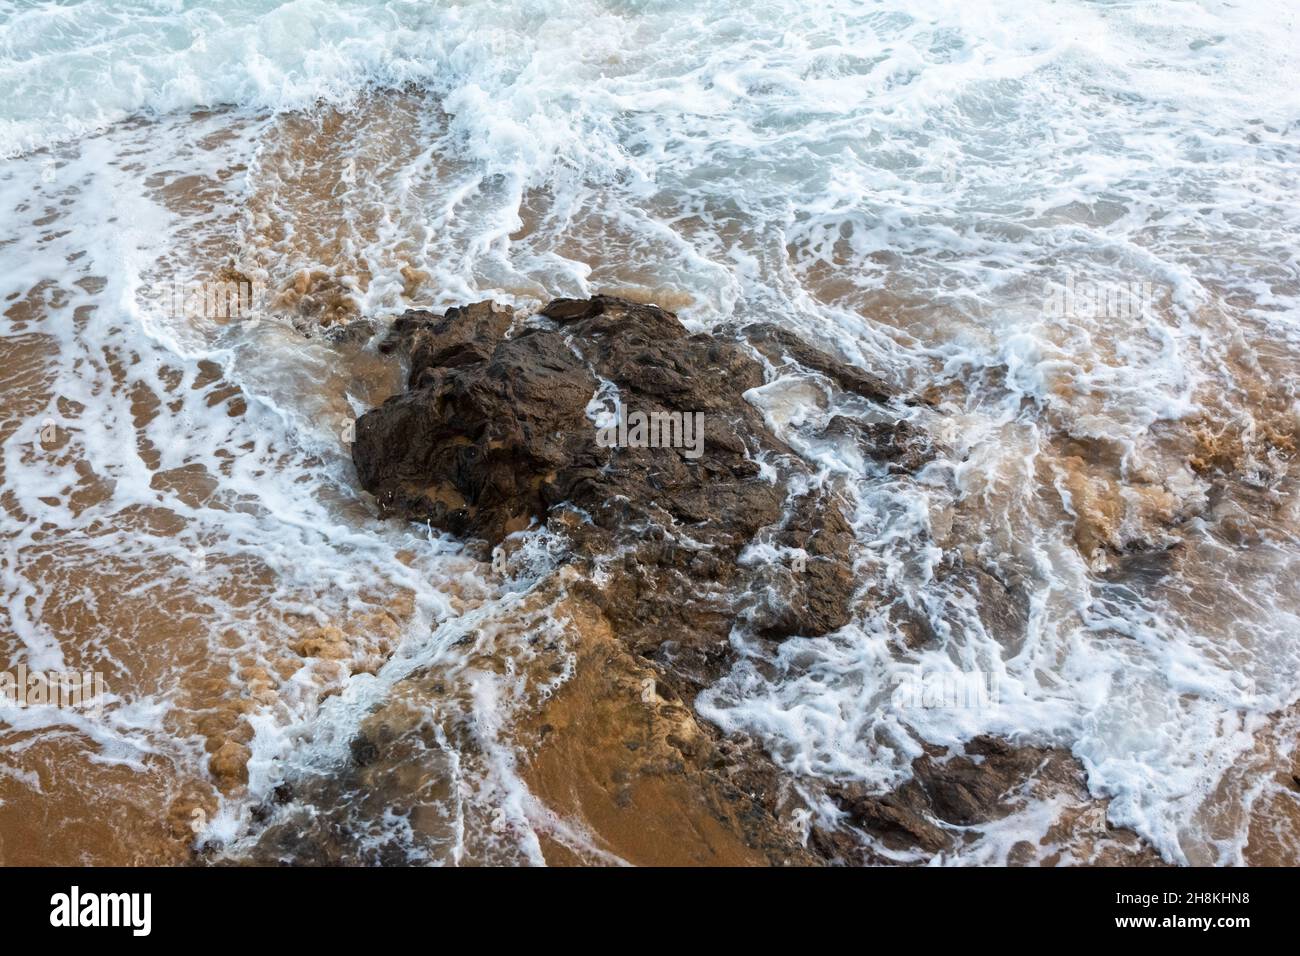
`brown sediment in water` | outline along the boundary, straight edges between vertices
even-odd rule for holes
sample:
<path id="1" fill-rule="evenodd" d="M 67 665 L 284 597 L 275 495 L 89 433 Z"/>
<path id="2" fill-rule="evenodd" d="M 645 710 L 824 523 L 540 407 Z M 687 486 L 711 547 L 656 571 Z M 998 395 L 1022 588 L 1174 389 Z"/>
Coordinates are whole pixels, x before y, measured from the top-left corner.
<path id="1" fill-rule="evenodd" d="M 532 793 L 550 809 L 591 835 L 597 848 L 633 865 L 712 865 L 735 866 L 809 863 L 815 860 L 801 847 L 798 832 L 789 823 L 789 810 L 801 804 L 791 796 L 783 814 L 763 806 L 770 795 L 757 798 L 726 776 L 737 763 L 719 750 L 718 736 L 702 726 L 691 708 L 668 689 L 651 663 L 631 653 L 595 605 L 569 595 L 555 608 L 573 637 L 573 675 L 521 724 L 516 737 L 527 753 L 521 775 Z M 541 846 L 547 861 L 553 864 L 600 862 L 544 835 Z M 779 791 L 783 783 L 775 767 L 767 766 L 767 786 Z"/>
<path id="2" fill-rule="evenodd" d="M 311 679 L 299 679 L 292 693 L 316 698 L 337 691 L 352 673 L 376 670 L 388 656 L 410 614 L 409 594 L 372 595 L 336 628 L 347 659 L 331 662 L 321 646 L 288 647 L 308 626 L 261 614 L 276 582 L 260 562 L 213 552 L 193 568 L 171 556 L 149 553 L 147 541 L 185 536 L 189 509 L 240 508 L 240 504 L 215 500 L 220 481 L 198 463 L 162 468 L 163 453 L 143 433 L 152 422 L 177 414 L 190 393 L 235 418 L 246 413 L 246 396 L 211 362 L 199 361 L 198 374 L 188 378 L 176 365 L 159 366 L 157 388 L 130 379 L 132 367 L 153 357 L 113 345 L 89 354 L 77 377 L 101 375 L 106 387 L 126 394 L 140 460 L 152 473 L 150 489 L 176 502 L 177 508 L 132 503 L 72 532 L 20 510 L 11 488 L 0 499 L 10 516 L 37 529 L 14 555 L 10 570 L 41 584 L 40 626 L 48 631 L 68 668 L 99 670 L 108 660 L 107 690 L 126 703 L 143 695 L 163 702 L 161 725 L 146 749 L 124 756 L 57 719 L 42 732 L 0 730 L 6 757 L 0 787 L 0 858 L 10 864 L 116 864 L 184 862 L 203 821 L 213 818 L 221 794 L 238 797 L 247 778 L 252 714 L 280 709 L 279 694 L 296 670 L 307 669 Z M 0 429 L 5 440 L 53 401 L 59 416 L 27 453 L 76 476 L 66 487 L 50 486 L 41 503 L 66 507 L 74 520 L 112 504 L 115 484 L 84 461 L 79 436 L 102 412 L 61 395 L 55 340 L 41 333 L 45 323 L 70 321 L 79 330 L 95 315 L 95 305 L 76 304 L 105 288 L 103 277 L 82 274 L 66 289 L 50 279 L 5 304 L 4 317 L 16 333 L 0 341 L 9 414 Z M 234 263 L 233 229 L 214 228 L 231 179 L 243 170 L 238 164 L 222 166 L 214 177 L 158 174 L 143 183 L 150 196 L 197 226 L 180 230 L 178 243 L 191 242 L 191 258 L 176 248 L 178 274 L 190 278 L 194 262 L 213 264 L 193 277 L 221 282 L 252 282 Z M 343 342 L 338 348 L 345 357 L 324 384 L 341 422 L 353 417 L 341 394 L 347 387 L 366 401 L 377 401 L 397 388 L 391 363 L 371 361 Z M 239 633 L 212 634 L 213 606 L 225 605 L 247 616 Z M 0 611 L 0 652 L 9 663 L 24 657 L 6 608 Z M 194 146 L 216 151 L 237 135 L 242 122 L 233 122 Z M 52 236 L 70 209 L 63 207 L 33 222 Z M 120 552 L 100 553 L 98 538 L 123 541 Z M 145 311 L 160 304 L 147 284 L 141 292 Z M 165 259 L 154 276 L 169 290 Z"/>
<path id="3" fill-rule="evenodd" d="M 33 734 L 11 729 L 0 730 L 0 743 L 10 754 L 21 752 L 21 767 L 6 767 L 0 778 L 0 858 L 6 866 L 155 865 L 186 863 L 189 853 L 164 821 L 171 794 L 187 785 L 172 761 L 162 756 L 142 754 L 136 764 L 105 764 L 96 746 L 70 727 L 61 732 Z"/>
<path id="4" fill-rule="evenodd" d="M 1279 760 L 1274 754 L 1269 757 L 1270 767 L 1255 768 L 1255 772 L 1264 774 L 1266 781 L 1261 793 L 1251 805 L 1247 844 L 1244 853 L 1245 862 L 1257 866 L 1295 866 L 1300 859 L 1300 739 L 1292 740 L 1290 760 Z"/>
<path id="5" fill-rule="evenodd" d="M 1187 479 L 1176 472 L 1162 480 L 1145 480 L 1135 475 L 1124 476 L 1122 470 L 1099 455 L 1058 454 L 1042 457 L 1040 471 L 1045 486 L 1054 488 L 1060 497 L 1060 505 L 1072 521 L 1074 541 L 1079 553 L 1101 570 L 1111 567 L 1119 557 L 1137 551 L 1150 552 L 1168 549 L 1183 540 L 1178 527 L 1205 509 L 1205 499 Z M 1068 442 L 1065 447 L 1077 446 L 1078 442 Z"/>
<path id="6" fill-rule="evenodd" d="M 525 862 L 520 846 L 525 831 L 535 839 L 539 860 L 555 865 L 664 864 L 762 865 L 813 860 L 801 849 L 798 833 L 766 808 L 755 778 L 729 779 L 725 744 L 662 685 L 653 666 L 620 643 L 597 606 L 568 592 L 563 571 L 533 591 L 514 609 L 493 611 L 458 648 L 456 659 L 421 669 L 396 683 L 360 726 L 350 744 L 350 759 L 333 774 L 296 783 L 292 801 L 271 813 L 244 860 L 353 863 L 430 859 L 472 865 Z M 497 779 L 492 767 L 508 752 L 527 794 L 522 819 L 506 812 L 507 794 L 478 791 Z M 476 722 L 473 700 L 483 687 L 499 683 L 511 693 L 499 703 L 500 726 L 492 730 Z M 399 841 L 384 831 L 383 817 L 403 821 Z M 780 790 L 777 770 L 768 766 L 767 790 Z"/>
<path id="7" fill-rule="evenodd" d="M 430 275 L 418 266 L 426 240 L 424 223 L 403 218 L 394 223 L 385 190 L 394 172 L 410 167 L 426 150 L 430 123 L 442 118 L 427 98 L 409 90 L 374 95 L 355 108 L 344 111 L 327 107 L 277 116 L 264 141 L 244 208 L 245 240 L 241 258 L 245 270 L 271 285 L 271 313 L 287 317 L 297 329 L 311 333 L 356 319 L 360 300 L 375 279 L 376 266 L 401 278 L 400 293 L 407 298 L 423 293 Z M 377 238 L 388 231 L 390 238 L 378 260 L 371 258 Z M 437 159 L 429 158 L 429 175 L 437 181 Z"/>
<path id="8" fill-rule="evenodd" d="M 202 784 L 184 770 L 182 753 L 140 751 L 123 759 L 104 758 L 99 743 L 82 733 L 71 718 L 37 734 L 8 728 L 0 733 L 0 747 L 19 759 L 6 767 L 0 790 L 0 854 L 7 864 L 46 864 L 175 862 L 185 857 L 163 822 L 167 803 L 176 792 Z M 203 607 L 177 589 L 159 596 L 160 587 L 176 570 L 166 562 L 135 555 L 108 562 L 94 553 L 95 535 L 170 533 L 180 524 L 174 516 L 155 509 L 135 508 L 117 513 L 114 525 L 91 530 L 88 536 L 66 537 L 49 522 L 15 556 L 12 570 L 44 583 L 46 590 L 39 620 L 57 639 L 65 669 L 99 672 L 106 658 L 114 663 L 103 675 L 108 693 L 128 699 L 136 690 L 155 691 L 165 688 L 176 671 L 202 658 L 207 636 L 194 624 Z M 76 457 L 72 438 L 87 410 L 70 401 L 60 401 L 61 417 L 50 440 L 34 443 L 31 453 L 74 467 L 79 479 L 67 487 L 51 487 L 45 497 L 50 505 L 64 502 L 75 516 L 106 502 L 113 488 Z M 51 400 L 59 382 L 47 377 L 22 378 L 21 370 L 35 367 L 10 352 L 4 366 L 15 400 L 27 406 L 29 417 Z M 9 665 L 23 657 L 12 626 L 4 626 L 0 649 Z M 143 396 L 133 407 L 138 419 L 156 414 L 159 402 Z M 17 521 L 40 522 L 41 515 L 24 515 L 8 493 L 3 506 Z M 32 358 L 52 358 L 34 334 Z M 109 371 L 120 370 L 121 356 L 105 356 Z M 7 439 L 22 419 L 9 420 L 0 434 Z M 2 345 L 8 351 L 25 340 L 7 338 Z M 26 321 L 42 321 L 42 313 L 23 313 Z M 140 581 L 155 581 L 145 594 L 138 591 Z M 161 645 L 167 650 L 159 656 L 151 651 Z"/>

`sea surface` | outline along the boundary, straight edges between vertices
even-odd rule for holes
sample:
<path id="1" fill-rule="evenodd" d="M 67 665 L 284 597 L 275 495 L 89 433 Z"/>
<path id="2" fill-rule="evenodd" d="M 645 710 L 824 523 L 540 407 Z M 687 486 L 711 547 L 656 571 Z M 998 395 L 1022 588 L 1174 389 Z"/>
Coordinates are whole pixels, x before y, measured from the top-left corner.
<path id="1" fill-rule="evenodd" d="M 913 649 L 886 615 L 864 611 L 838 633 L 766 647 L 735 634 L 739 664 L 696 702 L 701 718 L 757 741 L 793 779 L 897 786 L 925 744 L 958 745 L 982 733 L 1071 750 L 1112 824 L 1133 829 L 1171 864 L 1300 863 L 1300 800 L 1293 780 L 1300 678 L 1300 531 L 1295 450 L 1300 418 L 1300 7 L 1284 0 L 599 2 L 588 0 L 440 3 L 302 0 L 0 2 L 0 666 L 103 673 L 107 694 L 97 709 L 0 706 L 0 863 L 179 862 L 198 844 L 239 860 L 257 841 L 255 812 L 288 779 L 307 814 L 346 814 L 356 860 L 542 863 L 549 840 L 593 862 L 619 862 L 618 850 L 542 806 L 521 775 L 513 728 L 547 687 L 528 684 L 530 635 L 551 624 L 528 603 L 529 583 L 551 570 L 544 534 L 524 544 L 530 559 L 505 580 L 453 538 L 377 519 L 350 463 L 348 422 L 401 387 L 400 370 L 371 351 L 331 343 L 323 328 L 492 297 L 524 311 L 555 297 L 609 292 L 664 305 L 695 329 L 774 321 L 931 403 L 912 413 L 944 453 L 919 475 L 893 475 L 809 437 L 837 409 L 824 387 L 792 374 L 753 394 L 774 429 L 852 490 L 861 584 L 895 593 L 942 638 Z M 420 807 L 320 805 L 360 726 L 398 696 L 429 732 L 394 787 Z M 1010 645 L 982 625 L 975 594 L 935 571 L 946 555 L 997 568 L 1025 600 L 1026 638 Z M 1031 803 L 937 863 L 1001 863 L 1019 840 L 1070 863 L 1071 849 L 1042 842 L 1059 808 Z M 173 308 L 178 285 L 243 281 L 260 292 L 255 311 L 234 318 Z M 985 694 L 918 705 L 900 686 L 969 686 L 974 676 Z M 347 643 L 353 664 L 293 653 L 306 638 Z M 214 788 L 213 753 L 248 771 L 247 787 Z"/>

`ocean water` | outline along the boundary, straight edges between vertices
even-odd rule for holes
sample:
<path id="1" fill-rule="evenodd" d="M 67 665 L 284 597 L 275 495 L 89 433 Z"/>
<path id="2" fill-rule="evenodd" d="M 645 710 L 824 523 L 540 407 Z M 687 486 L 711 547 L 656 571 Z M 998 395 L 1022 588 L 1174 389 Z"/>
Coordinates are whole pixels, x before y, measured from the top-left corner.
<path id="1" fill-rule="evenodd" d="M 161 858 L 131 834 L 170 817 L 240 853 L 251 809 L 283 780 L 327 773 L 370 714 L 432 669 L 474 731 L 472 754 L 439 721 L 426 757 L 439 825 L 414 836 L 409 816 L 372 814 L 365 840 L 409 860 L 542 862 L 539 832 L 604 852 L 529 794 L 512 757 L 512 724 L 548 686 L 524 679 L 529 646 L 504 622 L 533 613 L 527 589 L 551 567 L 545 539 L 527 542 L 528 560 L 504 583 L 453 539 L 374 520 L 351 469 L 346 422 L 400 387 L 386 363 L 313 334 L 323 322 L 495 298 L 525 310 L 555 296 L 613 292 L 663 304 L 696 329 L 756 320 L 777 322 L 933 404 L 909 412 L 942 453 L 918 476 L 892 475 L 816 435 L 839 407 L 820 381 L 786 375 L 751 394 L 775 430 L 851 493 L 863 610 L 839 633 L 770 648 L 734 634 L 739 664 L 696 705 L 702 718 L 755 739 L 797 780 L 899 784 L 925 743 L 957 745 L 983 732 L 1071 750 L 1114 825 L 1134 828 L 1170 863 L 1300 859 L 1297 801 L 1288 784 L 1300 683 L 1295 437 L 1300 429 L 1300 86 L 1300 11 L 1287 2 L 702 2 L 84 2 L 0 2 L 0 381 L 0 657 L 12 667 L 103 670 L 110 693 L 100 714 L 11 708 L 0 714 L 0 860 L 24 862 Z M 985 627 L 971 582 L 942 575 L 945 555 L 996 569 L 1026 600 L 1027 638 L 1010 647 Z M 232 274 L 265 292 L 252 321 L 175 314 L 169 289 Z M 1033 805 L 944 863 L 998 862 L 1042 823 Z M 977 679 L 996 691 L 980 706 L 915 706 L 900 685 Z M 248 749 L 248 792 L 215 798 L 207 760 L 225 742 Z M 345 644 L 374 666 L 350 669 L 322 657 L 303 667 L 284 650 L 305 635 Z M 889 603 L 925 620 L 941 639 L 917 651 L 903 642 Z M 521 663 L 500 673 L 480 664 L 487 652 Z"/>

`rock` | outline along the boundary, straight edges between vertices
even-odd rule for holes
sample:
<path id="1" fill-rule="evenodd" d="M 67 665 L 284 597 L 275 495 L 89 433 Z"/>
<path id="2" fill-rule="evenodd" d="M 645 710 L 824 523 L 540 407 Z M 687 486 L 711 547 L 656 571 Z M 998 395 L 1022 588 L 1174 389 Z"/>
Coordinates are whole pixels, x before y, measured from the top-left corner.
<path id="1" fill-rule="evenodd" d="M 924 609 L 913 607 L 901 599 L 890 603 L 888 610 L 889 621 L 895 626 L 902 637 L 904 645 L 910 649 L 917 650 L 938 642 L 941 638 Z"/>
<path id="2" fill-rule="evenodd" d="M 1016 795 L 1027 780 L 1044 780 L 1077 790 L 1084 784 L 1081 769 L 1066 750 L 1013 745 L 998 738 L 980 737 L 969 742 L 964 753 L 952 754 L 940 749 L 917 758 L 912 764 L 913 778 L 891 792 L 873 796 L 852 785 L 832 788 L 829 795 L 848 813 L 854 823 L 892 849 L 918 849 L 931 854 L 956 847 L 959 836 L 954 828 L 969 827 L 1001 818 L 1016 808 Z"/>
<path id="3" fill-rule="evenodd" d="M 465 349 L 452 349 L 452 357 L 466 363 L 448 368 L 412 366 L 418 386 L 362 416 L 357 422 L 353 455 L 363 487 L 376 494 L 382 512 L 429 523 L 455 534 L 482 538 L 493 544 L 544 515 L 550 505 L 561 500 L 585 470 L 595 471 L 600 460 L 585 409 L 598 383 L 588 369 L 556 332 L 532 331 L 498 344 L 489 360 L 467 362 Z M 414 348 L 437 352 L 440 345 L 417 340 Z"/>
<path id="4" fill-rule="evenodd" d="M 381 352 L 399 351 L 410 359 L 409 385 L 415 388 L 426 368 L 450 367 L 488 360 L 495 347 L 505 336 L 513 321 L 512 311 L 491 301 L 482 301 L 467 306 L 451 308 L 440 318 L 425 310 L 409 310 L 395 320 L 388 336 L 380 347 Z"/>
<path id="5" fill-rule="evenodd" d="M 897 796 L 868 797 L 852 796 L 843 790 L 831 793 L 849 814 L 853 823 L 881 841 L 887 848 L 902 850 L 918 849 L 931 854 L 950 848 L 953 840 L 947 831 L 931 822 L 924 810 L 910 807 Z"/>
<path id="6" fill-rule="evenodd" d="M 224 743 L 209 758 L 209 770 L 216 782 L 219 789 L 224 793 L 229 793 L 247 784 L 248 780 L 247 764 L 251 756 L 249 748 L 242 744 L 232 740 Z"/>
<path id="7" fill-rule="evenodd" d="M 520 735 L 536 740 L 527 749 L 531 756 L 521 771 L 531 793 L 565 818 L 581 819 L 606 849 L 634 865 L 752 865 L 815 862 L 781 820 L 779 771 L 761 754 L 719 744 L 714 733 L 675 694 L 672 678 L 624 646 L 598 608 L 568 594 L 558 599 L 555 617 L 566 622 L 576 656 L 574 675 L 525 720 Z M 548 860 L 565 861 L 562 849 L 543 841 Z"/>
<path id="8" fill-rule="evenodd" d="M 803 551 L 787 563 L 760 565 L 749 590 L 755 601 L 749 609 L 749 619 L 755 631 L 762 637 L 779 640 L 793 635 L 818 636 L 843 627 L 850 619 L 849 602 L 858 586 L 852 570 L 853 533 L 842 511 L 843 503 L 834 495 L 819 490 L 797 496 L 784 520 L 772 536 L 773 544 L 783 548 Z"/>
<path id="9" fill-rule="evenodd" d="M 959 640 L 970 618 L 964 608 L 973 607 L 985 632 L 1005 648 L 1010 655 L 1017 653 L 1026 639 L 1029 619 L 1028 599 L 1019 585 L 1004 583 L 982 568 L 964 563 L 960 558 L 948 557 L 934 567 L 935 580 L 929 592 L 945 598 L 934 607 L 912 606 L 907 597 L 896 591 L 877 596 L 873 604 L 883 612 L 899 633 L 903 645 L 914 650 L 936 646 L 948 632 Z"/>
<path id="10" fill-rule="evenodd" d="M 322 337 L 332 345 L 340 347 L 353 347 L 362 345 L 369 341 L 378 331 L 378 326 L 373 320 L 361 318 L 340 325 L 326 326 L 322 333 Z"/>
<path id="11" fill-rule="evenodd" d="M 759 478 L 754 458 L 759 452 L 794 460 L 793 452 L 765 431 L 759 414 L 742 395 L 763 380 L 762 369 L 739 344 L 705 335 L 690 336 L 673 315 L 658 308 L 606 297 L 556 301 L 540 313 L 559 328 L 534 328 L 502 340 L 503 320 L 485 306 L 475 308 L 488 340 L 497 337 L 489 355 L 472 361 L 467 347 L 422 317 L 406 321 L 396 338 L 417 353 L 457 362 L 449 367 L 412 365 L 412 389 L 360 417 L 353 454 L 363 486 L 376 495 L 382 515 L 395 514 L 496 545 L 507 535 L 544 519 L 561 503 L 590 519 L 566 525 L 575 551 L 588 559 L 627 546 L 629 573 L 600 599 L 618 620 L 622 635 L 633 644 L 658 647 L 670 636 L 679 645 L 726 639 L 734 612 L 689 598 L 702 580 L 727 584 L 736 576 L 735 557 L 758 529 L 780 517 L 785 488 Z M 677 447 L 602 447 L 587 410 L 599 384 L 597 376 L 617 386 L 624 409 L 661 417 Z M 688 448 L 682 416 L 693 416 L 703 430 Z"/>
<path id="12" fill-rule="evenodd" d="M 601 618 L 592 632 L 616 635 L 617 652 L 605 646 L 602 659 L 630 674 L 654 663 L 656 697 L 688 715 L 697 693 L 729 670 L 734 654 L 728 637 L 739 618 L 767 638 L 821 634 L 846 624 L 856 583 L 852 571 L 853 536 L 838 493 L 792 491 L 791 478 L 812 475 L 811 467 L 766 428 L 762 415 L 743 395 L 765 381 L 764 366 L 742 340 L 687 331 L 674 315 L 654 306 L 598 296 L 554 301 L 511 337 L 512 314 L 488 302 L 449 311 L 442 317 L 410 311 L 397 320 L 382 349 L 409 357 L 408 390 L 358 419 L 353 454 L 362 486 L 375 495 L 382 515 L 401 516 L 495 546 L 511 533 L 543 521 L 566 545 L 568 599 Z M 615 821 L 625 806 L 653 801 L 664 808 L 663 826 L 694 799 L 716 807 L 710 819 L 730 821 L 710 839 L 719 853 L 740 826 L 746 845 L 790 846 L 784 832 L 742 785 L 778 793 L 780 774 L 758 748 L 738 748 L 692 720 L 654 743 L 629 729 L 625 750 L 639 767 L 658 753 L 654 782 L 639 784 L 645 769 L 609 786 L 615 804 L 599 811 Z M 667 425 L 667 441 L 602 441 L 588 409 L 615 396 L 628 418 L 636 411 Z M 860 394 L 887 398 L 886 386 L 774 330 L 766 337 Z M 763 541 L 805 559 L 797 571 L 785 563 L 740 563 L 745 547 Z M 377 759 L 374 739 L 354 746 L 355 763 L 366 766 Z M 540 738 L 556 749 L 565 723 L 553 715 Z M 758 459 L 776 464 L 776 476 L 762 476 Z M 634 694 L 610 713 L 640 706 Z M 703 430 L 686 435 L 687 416 Z M 717 766 L 736 782 L 721 786 Z"/>
<path id="13" fill-rule="evenodd" d="M 976 599 L 979 617 L 986 631 L 1005 648 L 1015 653 L 1023 643 L 1026 635 L 1029 617 L 1028 602 L 1023 592 L 1007 585 L 982 569 L 963 565 L 951 575 L 959 580 Z"/>
<path id="14" fill-rule="evenodd" d="M 837 414 L 831 418 L 823 432 L 826 437 L 845 437 L 854 441 L 868 458 L 885 463 L 891 473 L 914 473 L 936 458 L 936 449 L 926 433 L 906 419 L 866 422 Z"/>
<path id="15" fill-rule="evenodd" d="M 770 433 L 742 393 L 763 382 L 763 370 L 737 342 L 687 333 L 674 316 L 655 307 L 602 296 L 587 300 L 556 300 L 540 313 L 560 329 L 530 329 L 504 340 L 505 316 L 486 303 L 451 312 L 440 322 L 407 313 L 393 339 L 412 354 L 411 389 L 359 418 L 352 452 L 363 487 L 376 495 L 382 512 L 429 523 L 455 534 L 480 537 L 492 545 L 563 503 L 584 510 L 599 527 L 615 531 L 639 523 L 690 527 L 692 537 L 723 548 L 723 561 L 780 514 L 784 488 L 759 478 L 754 456 L 762 452 L 794 462 L 794 453 Z M 698 415 L 704 430 L 697 448 L 678 440 L 675 447 L 602 447 L 586 410 L 598 386 L 597 376 L 617 387 L 625 410 L 658 416 L 668 434 L 684 439 L 683 422 L 667 416 Z"/>
<path id="16" fill-rule="evenodd" d="M 577 630 L 574 672 L 537 710 L 529 776 L 551 802 L 598 822 L 629 857 L 651 861 L 845 860 L 861 845 L 840 831 L 812 828 L 807 851 L 795 845 L 784 817 L 800 800 L 761 747 L 729 738 L 693 717 L 695 696 L 732 668 L 735 654 L 730 636 L 737 623 L 766 640 L 826 634 L 846 625 L 855 599 L 887 605 L 880 595 L 862 595 L 853 567 L 856 542 L 842 495 L 775 435 L 744 396 L 768 375 L 753 349 L 780 366 L 793 364 L 826 376 L 843 389 L 882 405 L 897 397 L 885 383 L 770 325 L 744 329 L 749 343 L 722 335 L 689 333 L 669 311 L 612 297 L 555 300 L 521 328 L 509 311 L 485 301 L 443 315 L 410 311 L 397 320 L 383 348 L 410 358 L 409 389 L 359 418 L 352 452 L 362 486 L 376 496 L 381 515 L 416 520 L 494 548 L 515 531 L 544 523 L 556 541 L 561 566 L 536 595 L 548 594 Z M 884 795 L 843 784 L 828 791 L 855 827 L 890 847 L 932 855 L 955 847 L 961 830 L 1010 814 L 1023 786 L 1058 788 L 1086 800 L 1080 765 L 1064 751 L 978 738 L 961 753 L 930 752 L 913 763 L 911 781 Z M 376 714 L 374 726 L 354 740 L 347 780 L 401 781 L 412 772 L 409 754 L 429 749 L 427 724 L 388 735 Z M 892 471 L 915 471 L 934 456 L 923 429 L 905 420 L 860 421 L 842 416 L 831 423 Z M 983 625 L 1008 647 L 1023 639 L 1028 615 L 1017 590 L 984 571 L 955 562 L 941 568 L 960 589 L 976 595 Z M 604 441 L 592 417 L 616 398 L 626 417 L 620 441 Z M 631 442 L 633 411 L 670 425 L 667 442 Z M 477 736 L 452 721 L 441 726 L 461 754 L 473 760 Z M 700 852 L 664 853 L 664 843 L 708 831 Z M 411 679 L 421 699 L 439 700 L 443 689 Z M 928 620 L 915 626 L 917 643 L 936 639 Z M 321 855 L 334 859 L 336 837 L 320 836 Z M 703 430 L 686 437 L 686 416 L 698 415 Z M 653 814 L 645 834 L 636 829 L 641 811 Z M 432 814 L 426 824 L 435 833 L 446 821 Z M 569 665 L 548 664 L 548 680 Z M 755 554 L 782 555 L 780 560 L 749 560 Z"/>
<path id="17" fill-rule="evenodd" d="M 349 742 L 349 749 L 355 763 L 360 767 L 364 767 L 374 762 L 379 753 L 379 749 L 375 742 L 363 734 L 358 734 Z"/>
<path id="18" fill-rule="evenodd" d="M 1028 801 L 1058 803 L 1062 808 L 1057 819 L 1037 845 L 1023 840 L 1011 847 L 1007 862 L 1013 865 L 1053 864 L 1059 860 L 1061 846 L 1068 844 L 1084 855 L 1080 862 L 1094 862 L 1104 865 L 1158 865 L 1161 859 L 1132 831 L 1111 826 L 1106 820 L 1106 802 L 1090 798 L 1082 765 L 1066 749 L 1015 744 L 1003 739 L 983 735 L 968 742 L 962 752 L 933 747 L 912 763 L 913 778 L 891 791 L 873 796 L 856 784 L 829 788 L 828 793 L 855 825 L 892 851 L 919 851 L 924 856 L 956 850 L 977 828 L 1022 809 Z M 837 859 L 853 862 L 889 862 L 870 853 L 856 853 L 829 833 L 818 840 L 838 850 Z"/>
<path id="19" fill-rule="evenodd" d="M 793 363 L 826 376 L 843 389 L 875 402 L 886 403 L 895 397 L 895 391 L 881 379 L 831 356 L 827 353 L 808 344 L 789 331 L 769 323 L 758 323 L 745 328 L 745 335 L 758 351 L 777 366 Z"/>

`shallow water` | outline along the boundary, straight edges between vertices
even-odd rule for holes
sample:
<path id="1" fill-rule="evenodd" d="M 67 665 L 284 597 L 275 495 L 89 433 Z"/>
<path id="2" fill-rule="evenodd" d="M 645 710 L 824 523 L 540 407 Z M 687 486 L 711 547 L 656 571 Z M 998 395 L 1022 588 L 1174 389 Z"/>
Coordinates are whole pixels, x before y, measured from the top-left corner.
<path id="1" fill-rule="evenodd" d="M 357 345 L 331 344 L 322 327 L 492 297 L 526 310 L 553 296 L 613 292 L 674 308 L 691 327 L 775 320 L 933 403 L 912 413 L 945 453 L 918 477 L 892 475 L 812 436 L 836 410 L 821 382 L 787 375 L 753 394 L 775 430 L 847 486 L 854 502 L 862 610 L 842 632 L 768 648 L 736 634 L 742 663 L 697 703 L 704 718 L 755 738 L 798 779 L 898 783 L 924 742 L 956 744 L 984 732 L 1070 748 L 1115 825 L 1132 826 L 1171 862 L 1297 861 L 1294 703 L 1300 698 L 1295 477 L 1300 287 L 1295 13 L 1284 4 L 971 4 L 595 3 L 100 3 L 0 5 L 0 154 L 3 418 L 0 422 L 0 654 L 12 667 L 101 670 L 111 693 L 101 715 L 10 708 L 0 731 L 0 859 L 7 863 L 185 859 L 190 840 L 254 854 L 254 810 L 288 779 L 304 808 L 348 818 L 361 859 L 541 862 L 554 847 L 595 863 L 620 854 L 618 838 L 587 833 L 516 766 L 536 697 L 563 687 L 571 642 L 528 591 L 550 568 L 543 540 L 505 581 L 452 540 L 375 520 L 349 463 L 347 421 L 400 387 L 400 371 Z M 978 593 L 935 572 L 945 553 L 993 568 L 1025 598 L 1030 626 L 1022 646 L 1004 646 L 978 618 Z M 334 779 L 358 728 L 408 712 L 411 778 Z M 234 276 L 266 292 L 241 319 L 173 314 L 167 292 L 178 282 Z M 1051 823 L 1051 808 L 1036 807 L 987 832 L 952 863 L 998 860 Z M 980 706 L 918 706 L 896 690 L 922 676 L 996 687 Z M 889 605 L 907 605 L 944 639 L 926 651 L 902 642 Z M 223 749 L 249 778 L 214 779 L 208 760 Z M 525 636 L 556 627 L 545 654 Z M 304 639 L 332 650 L 303 657 Z"/>

